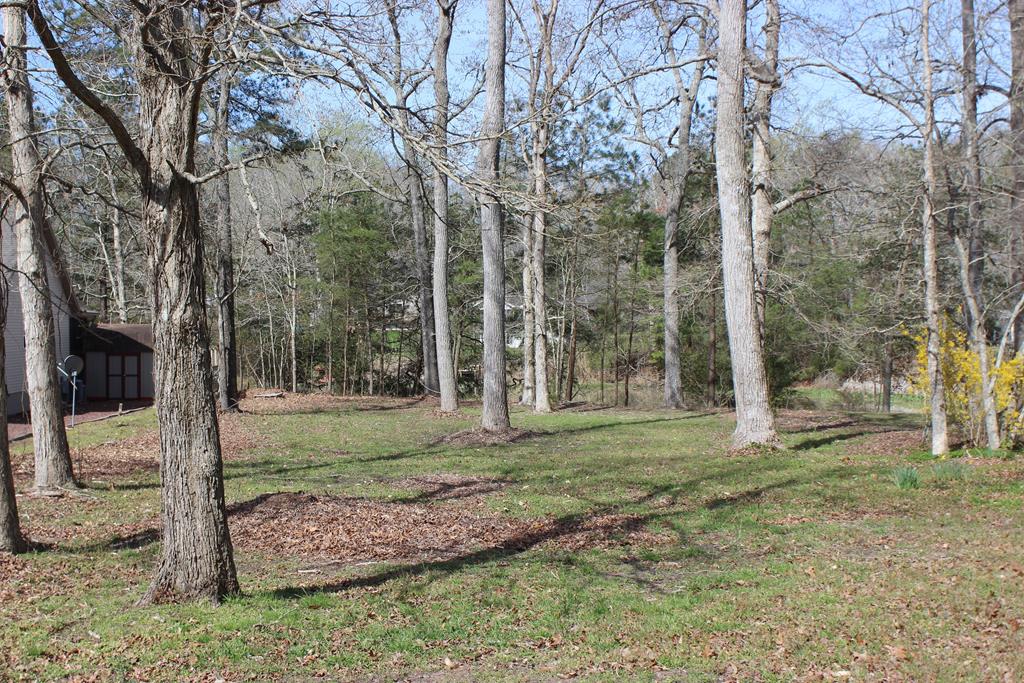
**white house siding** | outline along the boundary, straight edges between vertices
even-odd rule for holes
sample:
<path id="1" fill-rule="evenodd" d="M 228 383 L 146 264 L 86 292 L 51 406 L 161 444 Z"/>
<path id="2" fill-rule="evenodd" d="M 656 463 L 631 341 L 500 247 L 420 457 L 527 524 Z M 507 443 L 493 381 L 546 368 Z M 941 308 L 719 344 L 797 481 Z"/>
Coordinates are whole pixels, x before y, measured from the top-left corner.
<path id="1" fill-rule="evenodd" d="M 2 225 L 2 274 L 7 284 L 7 315 L 4 330 L 4 338 L 6 354 L 5 369 L 8 398 L 7 403 L 8 414 L 16 414 L 28 411 L 25 358 L 24 325 L 16 264 L 16 241 L 12 225 L 6 219 Z M 71 330 L 70 317 L 60 280 L 56 275 L 52 260 L 47 256 L 48 274 L 52 295 L 58 358 L 62 360 L 71 353 Z"/>

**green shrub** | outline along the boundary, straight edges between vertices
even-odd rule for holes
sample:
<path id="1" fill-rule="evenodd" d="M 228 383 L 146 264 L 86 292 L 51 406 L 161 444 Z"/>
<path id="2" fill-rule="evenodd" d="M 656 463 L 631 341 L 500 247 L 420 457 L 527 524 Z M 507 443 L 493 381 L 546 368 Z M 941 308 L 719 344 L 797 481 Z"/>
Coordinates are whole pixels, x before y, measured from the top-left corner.
<path id="1" fill-rule="evenodd" d="M 919 475 L 917 469 L 913 467 L 901 467 L 894 470 L 892 474 L 892 481 L 902 490 L 915 489 L 919 487 L 920 483 Z"/>

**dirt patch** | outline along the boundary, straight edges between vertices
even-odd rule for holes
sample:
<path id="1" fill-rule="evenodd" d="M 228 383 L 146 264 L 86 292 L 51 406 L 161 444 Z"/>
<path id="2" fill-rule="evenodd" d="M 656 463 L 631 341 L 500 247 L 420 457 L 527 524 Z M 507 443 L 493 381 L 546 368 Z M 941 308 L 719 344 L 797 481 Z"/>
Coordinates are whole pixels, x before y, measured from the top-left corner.
<path id="1" fill-rule="evenodd" d="M 536 546 L 554 547 L 568 550 L 625 545 L 654 545 L 666 542 L 668 537 L 647 531 L 643 517 L 610 513 L 588 517 L 565 519 L 546 518 L 527 520 L 477 514 L 456 506 L 385 502 L 298 493 L 267 494 L 233 507 L 231 513 L 232 538 L 239 547 L 278 556 L 285 554 L 345 564 L 378 561 L 442 561 L 482 552 L 516 552 Z"/>
<path id="2" fill-rule="evenodd" d="M 473 428 L 446 435 L 434 441 L 431 445 L 449 445 L 459 447 L 490 446 L 516 443 L 541 434 L 541 432 L 512 428 L 498 432 L 492 432 L 477 428 Z"/>
<path id="3" fill-rule="evenodd" d="M 909 430 L 889 431 L 873 434 L 855 444 L 851 444 L 848 450 L 861 455 L 875 455 L 879 456 L 892 455 L 905 455 L 926 447 L 923 431 L 919 430 Z"/>

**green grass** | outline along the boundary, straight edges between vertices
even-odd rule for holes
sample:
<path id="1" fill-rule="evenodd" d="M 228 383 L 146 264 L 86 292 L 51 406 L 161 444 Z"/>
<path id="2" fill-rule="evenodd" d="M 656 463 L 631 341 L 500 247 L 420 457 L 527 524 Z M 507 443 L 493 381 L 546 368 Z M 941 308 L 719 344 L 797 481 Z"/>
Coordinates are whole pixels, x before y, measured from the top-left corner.
<path id="1" fill-rule="evenodd" d="M 536 434 L 511 445 L 462 447 L 435 444 L 441 436 L 475 425 L 477 414 L 444 419 L 414 402 L 351 402 L 325 412 L 237 416 L 239 431 L 255 436 L 255 447 L 227 460 L 225 490 L 231 504 L 269 492 L 298 491 L 411 503 L 417 492 L 398 484 L 403 477 L 445 473 L 507 480 L 505 488 L 471 498 L 426 501 L 499 518 L 578 520 L 594 513 L 633 515 L 662 542 L 569 549 L 547 543 L 508 548 L 468 549 L 453 560 L 343 565 L 307 572 L 315 559 L 235 549 L 243 593 L 218 608 L 201 604 L 135 608 L 157 559 L 157 543 L 117 550 L 108 541 L 149 528 L 160 513 L 156 474 L 141 471 L 58 501 L 20 497 L 23 519 L 33 537 L 54 539 L 56 546 L 0 565 L 0 678 L 35 680 L 94 674 L 102 680 L 189 678 L 391 680 L 435 672 L 433 680 L 546 680 L 568 675 L 588 680 L 649 680 L 661 669 L 668 680 L 719 680 L 722 676 L 773 681 L 849 675 L 846 680 L 989 680 L 1024 677 L 1022 508 L 1024 471 L 1020 461 L 981 460 L 961 479 L 927 469 L 924 479 L 951 485 L 901 492 L 890 474 L 911 461 L 905 454 L 868 455 L 879 430 L 920 430 L 920 415 L 869 416 L 792 429 L 783 436 L 788 450 L 766 455 L 733 455 L 726 451 L 732 426 L 728 415 L 614 410 L 536 415 L 516 411 L 512 422 Z M 154 426 L 151 412 L 75 428 L 74 444 L 100 446 Z"/>

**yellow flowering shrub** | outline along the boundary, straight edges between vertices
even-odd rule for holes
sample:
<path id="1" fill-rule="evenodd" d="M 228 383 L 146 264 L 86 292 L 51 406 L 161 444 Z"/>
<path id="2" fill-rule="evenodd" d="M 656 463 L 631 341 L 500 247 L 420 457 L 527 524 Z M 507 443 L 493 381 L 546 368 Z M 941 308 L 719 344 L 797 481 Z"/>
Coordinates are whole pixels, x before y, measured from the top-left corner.
<path id="1" fill-rule="evenodd" d="M 985 445 L 984 418 L 982 403 L 980 361 L 977 353 L 972 349 L 965 332 L 946 318 L 940 326 L 940 361 L 949 426 L 956 428 L 970 445 L 977 447 Z M 1019 443 L 1024 435 L 1024 354 L 1018 354 L 994 367 L 998 349 L 989 348 L 990 380 L 994 382 L 993 389 L 999 421 L 1001 437 L 1005 443 Z M 923 328 L 909 335 L 915 344 L 916 362 L 915 370 L 910 379 L 912 389 L 927 396 L 931 387 L 927 369 L 927 328 Z"/>

